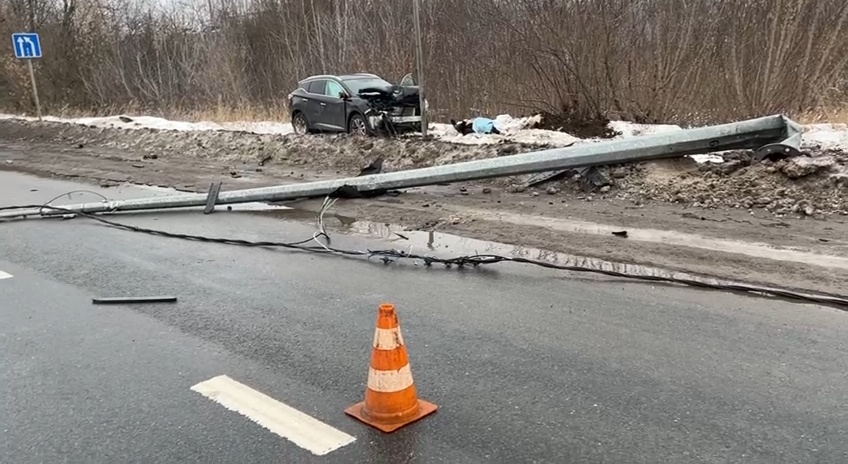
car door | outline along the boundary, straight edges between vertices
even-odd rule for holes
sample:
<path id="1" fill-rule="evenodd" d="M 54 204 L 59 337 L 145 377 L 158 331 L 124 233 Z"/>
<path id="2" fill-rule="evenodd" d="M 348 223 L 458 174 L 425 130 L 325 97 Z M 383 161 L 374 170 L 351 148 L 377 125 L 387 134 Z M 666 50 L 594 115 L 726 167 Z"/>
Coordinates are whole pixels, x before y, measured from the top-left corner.
<path id="1" fill-rule="evenodd" d="M 320 79 L 318 80 L 310 81 L 306 86 L 304 98 L 305 112 L 310 125 L 312 128 L 321 129 L 321 105 L 324 94 L 326 84 L 326 80 Z"/>
<path id="2" fill-rule="evenodd" d="M 333 80 L 327 80 L 321 106 L 322 115 L 320 120 L 327 125 L 329 129 L 342 131 L 346 131 L 347 127 L 346 114 L 346 102 L 340 95 L 345 91 L 341 84 Z"/>

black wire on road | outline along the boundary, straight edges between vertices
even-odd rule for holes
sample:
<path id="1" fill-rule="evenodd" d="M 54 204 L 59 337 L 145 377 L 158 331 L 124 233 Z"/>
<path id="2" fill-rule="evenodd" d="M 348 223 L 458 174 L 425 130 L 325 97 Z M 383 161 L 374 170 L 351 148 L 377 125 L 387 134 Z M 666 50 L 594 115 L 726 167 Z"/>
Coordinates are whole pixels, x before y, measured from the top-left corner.
<path id="1" fill-rule="evenodd" d="M 329 246 L 330 238 L 323 229 L 323 215 L 332 203 L 325 201 L 319 216 L 320 229 L 311 238 L 296 242 L 254 241 L 239 239 L 214 237 L 170 232 L 115 222 L 94 214 L 80 212 L 46 204 L 13 206 L 0 207 L 0 210 L 29 209 L 39 208 L 62 212 L 71 217 L 81 216 L 118 229 L 168 238 L 250 247 L 262 247 L 291 249 L 315 253 L 379 258 L 385 265 L 397 260 L 419 260 L 428 266 L 439 264 L 448 267 L 472 267 L 508 262 L 532 265 L 544 268 L 576 272 L 599 274 L 611 277 L 651 282 L 678 284 L 703 289 L 741 293 L 780 298 L 796 301 L 834 306 L 842 310 L 848 310 L 848 296 L 827 294 L 807 294 L 787 289 L 757 286 L 738 283 L 712 283 L 704 281 L 666 276 L 643 275 L 581 266 L 563 265 L 532 259 L 491 254 L 480 254 L 443 258 L 430 255 L 423 255 L 391 249 L 369 250 L 363 251 L 342 249 Z M 309 246 L 305 244 L 315 241 L 319 246 Z M 321 242 L 318 238 L 323 238 L 327 243 Z"/>

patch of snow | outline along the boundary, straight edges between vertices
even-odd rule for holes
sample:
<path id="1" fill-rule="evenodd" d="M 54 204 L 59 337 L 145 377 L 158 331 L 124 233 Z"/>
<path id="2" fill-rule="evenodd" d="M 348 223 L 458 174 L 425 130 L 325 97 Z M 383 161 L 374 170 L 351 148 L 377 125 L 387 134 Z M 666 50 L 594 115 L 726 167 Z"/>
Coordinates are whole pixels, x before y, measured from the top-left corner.
<path id="1" fill-rule="evenodd" d="M 289 123 L 284 123 L 269 121 L 263 121 L 259 122 L 229 122 L 221 124 L 223 130 L 236 131 L 240 131 L 258 134 L 277 135 L 286 135 L 294 133 L 293 126 Z"/>
<path id="2" fill-rule="evenodd" d="M 515 118 L 509 115 L 499 115 L 494 118 L 495 124 L 499 131 L 504 132 L 509 132 L 527 129 L 532 129 L 541 123 L 542 119 L 541 115 L 537 115 L 528 117 Z"/>
<path id="3" fill-rule="evenodd" d="M 625 138 L 640 136 L 655 135 L 683 130 L 680 126 L 667 124 L 639 124 L 623 121 L 610 121 L 609 126 L 612 130 L 622 133 L 620 137 Z"/>
<path id="4" fill-rule="evenodd" d="M 223 130 L 248 132 L 258 134 L 286 135 L 293 132 L 291 124 L 268 121 L 258 122 L 238 122 L 216 123 L 207 121 L 197 122 L 174 121 L 152 116 L 119 116 L 72 118 L 60 118 L 48 116 L 42 119 L 49 122 L 81 125 L 102 128 L 137 129 L 146 129 L 180 131 L 184 132 L 191 131 L 218 131 Z M 29 121 L 38 121 L 34 117 L 0 114 L 0 119 L 17 119 Z"/>
<path id="5" fill-rule="evenodd" d="M 706 154 L 702 155 L 686 155 L 700 164 L 709 163 L 720 164 L 724 162 L 724 158 L 720 155 L 714 154 Z"/>
<path id="6" fill-rule="evenodd" d="M 802 134 L 802 147 L 820 146 L 825 150 L 829 149 L 848 150 L 848 125 L 844 124 L 811 124 L 803 127 L 804 131 Z"/>
<path id="7" fill-rule="evenodd" d="M 130 117 L 122 116 L 111 116 L 109 117 L 77 118 L 69 121 L 78 124 L 99 127 L 109 127 L 125 129 L 146 129 L 163 130 L 186 131 L 199 131 L 220 130 L 221 126 L 208 122 L 201 122 L 197 123 L 178 121 L 172 121 L 158 117 L 144 116 L 134 116 Z"/>
<path id="8" fill-rule="evenodd" d="M 533 145 L 546 145 L 556 147 L 565 146 L 581 140 L 571 135 L 563 132 L 537 129 L 531 128 L 542 120 L 539 116 L 516 118 L 509 115 L 499 115 L 493 118 L 496 127 L 502 134 L 473 134 L 463 135 L 457 132 L 455 128 L 449 124 L 433 123 L 428 126 L 430 134 L 443 141 L 451 143 L 473 145 L 480 145 L 506 143 L 519 143 Z"/>

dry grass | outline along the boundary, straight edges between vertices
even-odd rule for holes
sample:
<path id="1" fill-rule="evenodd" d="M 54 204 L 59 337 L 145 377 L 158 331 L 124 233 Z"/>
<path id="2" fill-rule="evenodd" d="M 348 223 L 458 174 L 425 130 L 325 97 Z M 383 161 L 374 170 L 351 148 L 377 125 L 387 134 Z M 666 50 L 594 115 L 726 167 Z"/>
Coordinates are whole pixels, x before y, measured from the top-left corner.
<path id="1" fill-rule="evenodd" d="M 183 109 L 177 108 L 161 110 L 149 109 L 136 105 L 114 105 L 92 110 L 65 106 L 50 112 L 51 116 L 66 118 L 97 117 L 123 115 L 131 116 L 136 115 L 153 116 L 176 121 L 199 122 L 207 121 L 220 123 L 225 122 L 242 122 L 246 121 L 255 122 L 267 121 L 280 122 L 289 122 L 290 116 L 287 108 L 283 106 L 269 107 L 252 107 L 248 105 L 241 105 L 236 107 L 215 105 L 208 108 Z"/>
<path id="2" fill-rule="evenodd" d="M 195 122 L 203 121 L 224 122 L 259 121 L 289 122 L 290 116 L 286 107 L 277 107 L 269 108 L 265 107 L 259 108 L 255 108 L 247 106 L 231 107 L 221 107 L 217 106 L 209 109 L 197 109 L 186 111 L 171 112 L 170 116 L 160 116 L 163 117 Z"/>
<path id="3" fill-rule="evenodd" d="M 799 115 L 796 120 L 802 124 L 817 124 L 821 123 L 842 124 L 848 124 L 848 106 L 840 106 L 835 108 L 823 108 L 805 112 Z"/>

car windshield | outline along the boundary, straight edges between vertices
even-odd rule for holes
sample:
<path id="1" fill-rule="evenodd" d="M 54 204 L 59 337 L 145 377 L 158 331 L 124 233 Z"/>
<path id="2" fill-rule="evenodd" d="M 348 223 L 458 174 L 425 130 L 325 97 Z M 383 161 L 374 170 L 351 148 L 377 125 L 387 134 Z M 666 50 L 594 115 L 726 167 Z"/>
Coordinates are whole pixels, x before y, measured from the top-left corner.
<path id="1" fill-rule="evenodd" d="M 368 77 L 366 78 L 350 78 L 344 79 L 344 83 L 348 86 L 354 95 L 359 94 L 364 89 L 372 88 L 389 89 L 392 84 L 380 78 L 372 78 Z"/>

